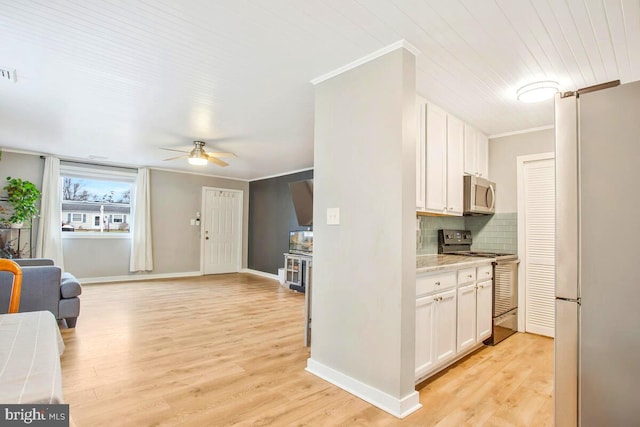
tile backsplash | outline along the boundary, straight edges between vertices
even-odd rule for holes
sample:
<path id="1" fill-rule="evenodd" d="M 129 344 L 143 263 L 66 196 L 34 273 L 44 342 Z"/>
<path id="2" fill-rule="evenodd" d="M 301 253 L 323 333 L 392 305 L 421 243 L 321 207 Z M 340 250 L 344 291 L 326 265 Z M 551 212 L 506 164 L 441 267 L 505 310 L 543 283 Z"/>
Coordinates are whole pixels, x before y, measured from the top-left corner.
<path id="1" fill-rule="evenodd" d="M 437 244 L 438 242 L 437 229 L 465 229 L 465 217 L 430 216 L 419 216 L 419 222 L 420 228 L 417 232 L 417 254 L 433 254 L 437 253 Z"/>
<path id="2" fill-rule="evenodd" d="M 418 217 L 417 242 L 417 254 L 430 254 L 437 253 L 437 229 L 467 229 L 471 231 L 473 236 L 472 250 L 496 252 L 517 253 L 517 213 L 500 213 L 490 216 L 446 217 L 431 217 L 425 216 Z"/>

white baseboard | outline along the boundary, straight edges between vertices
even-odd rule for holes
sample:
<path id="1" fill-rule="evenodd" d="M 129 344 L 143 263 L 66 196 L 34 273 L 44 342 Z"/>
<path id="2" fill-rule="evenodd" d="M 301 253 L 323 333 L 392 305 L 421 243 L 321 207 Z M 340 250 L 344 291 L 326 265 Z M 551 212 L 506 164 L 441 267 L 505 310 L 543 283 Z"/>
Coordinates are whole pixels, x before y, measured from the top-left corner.
<path id="1" fill-rule="evenodd" d="M 195 271 L 191 272 L 180 272 L 174 273 L 152 274 L 137 274 L 117 276 L 79 278 L 78 280 L 81 284 L 102 283 L 122 282 L 131 281 L 139 281 L 155 279 L 165 279 L 178 278 L 202 276 L 201 271 Z"/>
<path id="2" fill-rule="evenodd" d="M 239 271 L 242 273 L 246 273 L 255 275 L 271 279 L 278 281 L 279 280 L 278 275 L 264 272 L 256 270 L 245 268 L 244 268 Z"/>
<path id="3" fill-rule="evenodd" d="M 157 279 L 165 279 L 191 277 L 195 277 L 204 275 L 199 271 L 193 271 L 191 272 L 163 273 L 164 274 L 137 274 L 117 276 L 96 277 L 80 278 L 78 279 L 80 283 L 84 284 L 99 283 L 105 283 L 148 280 Z M 252 274 L 278 281 L 279 280 L 277 275 L 250 269 L 243 268 L 238 272 Z"/>
<path id="4" fill-rule="evenodd" d="M 381 409 L 399 418 L 403 418 L 414 412 L 422 407 L 419 401 L 419 393 L 414 390 L 413 392 L 401 399 L 396 398 L 340 372 L 309 358 L 307 361 L 307 371 L 335 385 L 356 396 Z"/>

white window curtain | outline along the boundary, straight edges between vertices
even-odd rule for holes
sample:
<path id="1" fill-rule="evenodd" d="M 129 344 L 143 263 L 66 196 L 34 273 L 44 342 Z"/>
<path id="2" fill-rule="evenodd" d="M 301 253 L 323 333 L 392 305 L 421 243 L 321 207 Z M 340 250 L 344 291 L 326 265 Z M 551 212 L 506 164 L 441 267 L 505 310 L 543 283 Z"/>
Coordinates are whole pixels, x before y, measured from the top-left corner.
<path id="1" fill-rule="evenodd" d="M 60 184 L 60 161 L 58 158 L 47 156 L 45 162 L 42 186 L 42 194 L 39 223 L 37 234 L 36 257 L 53 259 L 56 265 L 63 269 L 63 250 L 62 246 Z"/>
<path id="2" fill-rule="evenodd" d="M 153 271 L 152 248 L 151 221 L 150 214 L 150 197 L 149 172 L 147 168 L 139 168 L 136 180 L 134 210 L 134 218 L 132 228 L 130 271 Z"/>

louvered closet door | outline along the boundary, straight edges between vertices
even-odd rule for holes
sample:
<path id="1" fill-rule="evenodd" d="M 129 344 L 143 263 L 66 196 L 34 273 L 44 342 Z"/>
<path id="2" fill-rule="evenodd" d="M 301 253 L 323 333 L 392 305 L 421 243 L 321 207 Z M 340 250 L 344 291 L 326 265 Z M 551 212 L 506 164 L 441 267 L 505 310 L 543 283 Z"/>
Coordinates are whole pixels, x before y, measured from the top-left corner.
<path id="1" fill-rule="evenodd" d="M 555 311 L 555 161 L 550 159 L 527 162 L 523 164 L 525 246 L 525 254 L 521 254 L 521 258 L 524 262 L 525 310 L 525 331 L 534 333 L 554 337 Z"/>

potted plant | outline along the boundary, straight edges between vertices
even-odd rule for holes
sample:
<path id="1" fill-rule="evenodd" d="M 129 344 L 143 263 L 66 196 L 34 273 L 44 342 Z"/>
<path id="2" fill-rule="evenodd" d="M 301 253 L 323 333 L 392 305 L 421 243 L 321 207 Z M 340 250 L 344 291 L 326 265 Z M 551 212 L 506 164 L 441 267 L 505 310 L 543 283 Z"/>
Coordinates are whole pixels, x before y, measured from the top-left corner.
<path id="1" fill-rule="evenodd" d="M 37 201 L 41 198 L 41 193 L 34 184 L 28 181 L 17 178 L 7 177 L 8 184 L 3 189 L 7 191 L 7 201 L 12 205 L 13 209 L 8 220 L 14 228 L 20 228 L 24 222 L 30 222 L 38 213 Z"/>

